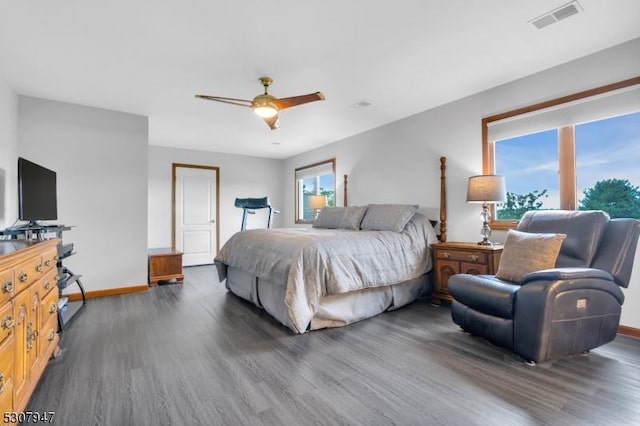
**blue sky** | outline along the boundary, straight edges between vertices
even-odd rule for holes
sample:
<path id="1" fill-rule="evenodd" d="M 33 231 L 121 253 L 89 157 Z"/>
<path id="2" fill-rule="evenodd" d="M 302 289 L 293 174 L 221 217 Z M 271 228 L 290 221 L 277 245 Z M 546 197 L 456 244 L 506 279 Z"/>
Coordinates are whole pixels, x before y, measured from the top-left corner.
<path id="1" fill-rule="evenodd" d="M 600 180 L 612 178 L 627 179 L 635 186 L 640 186 L 640 112 L 618 117 L 577 125 L 575 130 L 576 144 L 576 160 L 578 199 L 582 198 L 584 189 L 593 185 Z M 544 200 L 544 207 L 558 208 L 558 162 L 556 129 L 496 142 L 496 174 L 505 176 L 508 192 L 528 193 L 534 190 L 548 189 L 549 196 Z"/>

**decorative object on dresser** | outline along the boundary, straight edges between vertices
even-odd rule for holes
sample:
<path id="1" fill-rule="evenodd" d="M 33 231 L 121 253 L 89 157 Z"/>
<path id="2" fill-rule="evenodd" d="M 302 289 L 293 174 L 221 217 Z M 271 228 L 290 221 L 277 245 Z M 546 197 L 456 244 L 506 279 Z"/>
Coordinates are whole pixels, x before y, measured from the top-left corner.
<path id="1" fill-rule="evenodd" d="M 148 250 L 148 281 L 150 286 L 155 286 L 161 281 L 166 281 L 175 280 L 179 282 L 183 282 L 184 278 L 182 267 L 182 252 L 169 248 L 152 248 Z"/>
<path id="2" fill-rule="evenodd" d="M 56 288 L 57 274 L 56 263 L 58 254 L 56 238 L 46 241 L 18 240 L 0 240 L 0 411 L 4 413 L 11 412 L 19 412 L 24 410 L 50 358 L 58 353 L 58 292 Z"/>
<path id="3" fill-rule="evenodd" d="M 452 298 L 448 290 L 447 284 L 450 277 L 455 274 L 461 273 L 478 275 L 481 274 L 495 274 L 498 268 L 503 248 L 501 245 L 480 245 L 476 243 L 464 242 L 441 242 L 432 245 L 434 259 L 435 281 L 434 289 L 432 295 L 432 302 L 435 304 L 440 304 L 442 300 L 451 302 Z"/>
<path id="4" fill-rule="evenodd" d="M 468 183 L 467 202 L 474 203 L 482 203 L 482 209 L 481 218 L 483 225 L 481 232 L 483 239 L 477 244 L 489 246 L 493 244 L 489 239 L 491 232 L 489 225 L 491 218 L 488 208 L 488 204 L 494 204 L 506 201 L 506 187 L 504 177 L 496 175 L 479 175 L 470 177 Z"/>

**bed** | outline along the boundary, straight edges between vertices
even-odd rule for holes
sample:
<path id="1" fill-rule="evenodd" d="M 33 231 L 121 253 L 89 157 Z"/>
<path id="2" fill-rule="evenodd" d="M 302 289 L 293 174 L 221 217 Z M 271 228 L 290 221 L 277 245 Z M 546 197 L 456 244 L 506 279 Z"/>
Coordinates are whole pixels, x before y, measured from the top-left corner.
<path id="1" fill-rule="evenodd" d="M 432 267 L 431 244 L 438 241 L 432 221 L 417 211 L 417 205 L 395 205 L 373 204 L 366 206 L 347 206 L 347 178 L 345 174 L 343 208 L 324 208 L 312 228 L 285 228 L 245 230 L 234 234 L 222 248 L 214 260 L 220 280 L 230 292 L 260 307 L 285 326 L 298 333 L 330 327 L 339 327 L 405 306 L 433 288 L 429 277 Z M 446 190 L 445 177 L 446 159 L 441 157 L 440 240 L 446 240 Z"/>

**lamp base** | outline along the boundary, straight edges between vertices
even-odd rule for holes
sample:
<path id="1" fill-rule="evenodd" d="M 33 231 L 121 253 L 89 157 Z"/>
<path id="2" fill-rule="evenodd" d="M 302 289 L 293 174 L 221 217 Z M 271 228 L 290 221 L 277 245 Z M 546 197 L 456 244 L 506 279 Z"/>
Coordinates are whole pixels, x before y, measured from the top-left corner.
<path id="1" fill-rule="evenodd" d="M 481 235 L 484 239 L 478 243 L 478 245 L 485 246 L 493 246 L 493 243 L 488 239 L 491 235 L 491 229 L 489 225 L 491 218 L 491 216 L 488 210 L 488 204 L 485 202 L 482 207 L 482 212 L 480 216 L 483 224 L 481 231 Z"/>

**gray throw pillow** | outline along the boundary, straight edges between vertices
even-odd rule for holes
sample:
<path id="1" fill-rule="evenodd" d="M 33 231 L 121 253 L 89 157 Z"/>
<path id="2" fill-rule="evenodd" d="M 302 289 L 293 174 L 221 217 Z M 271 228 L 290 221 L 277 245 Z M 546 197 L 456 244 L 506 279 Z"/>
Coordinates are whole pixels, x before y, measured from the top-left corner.
<path id="1" fill-rule="evenodd" d="M 324 207 L 320 212 L 317 218 L 314 222 L 312 226 L 316 228 L 333 229 L 337 229 L 341 228 L 345 211 L 345 207 Z"/>
<path id="2" fill-rule="evenodd" d="M 370 204 L 367 209 L 361 224 L 361 229 L 366 230 L 374 230 L 402 232 L 405 226 L 415 213 L 419 205 L 382 204 Z"/>
<path id="3" fill-rule="evenodd" d="M 367 206 L 349 206 L 351 207 L 346 207 L 344 213 L 341 225 L 341 228 L 355 230 L 360 230 L 361 223 L 367 209 Z"/>
<path id="4" fill-rule="evenodd" d="M 531 233 L 509 230 L 505 241 L 498 268 L 495 276 L 501 279 L 514 282 L 520 282 L 525 275 L 540 270 L 554 268 L 562 243 L 566 236 L 565 234 L 541 233 Z"/>

